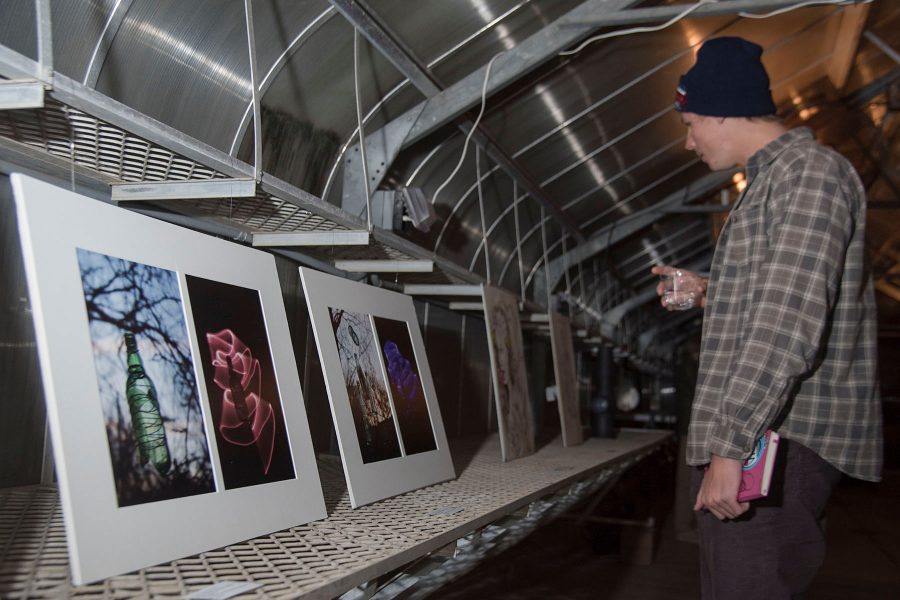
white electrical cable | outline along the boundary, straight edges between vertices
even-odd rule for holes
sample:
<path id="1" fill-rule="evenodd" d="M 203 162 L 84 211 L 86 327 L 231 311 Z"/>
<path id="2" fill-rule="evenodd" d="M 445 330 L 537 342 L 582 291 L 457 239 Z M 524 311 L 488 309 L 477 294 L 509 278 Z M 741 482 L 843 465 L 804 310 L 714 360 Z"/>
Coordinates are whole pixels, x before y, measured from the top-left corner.
<path id="1" fill-rule="evenodd" d="M 810 0 L 776 10 L 769 13 L 762 14 L 743 12 L 738 13 L 740 17 L 755 19 L 763 19 L 786 13 L 804 7 L 818 5 L 839 5 L 862 4 L 870 4 L 872 0 Z"/>
<path id="2" fill-rule="evenodd" d="M 476 130 L 484 113 L 486 104 L 487 87 L 492 67 L 494 61 L 507 51 L 503 51 L 493 56 L 489 62 L 486 70 L 482 88 L 482 92 L 481 105 L 479 113 L 464 141 L 463 150 L 458 163 L 455 168 L 447 178 L 437 189 L 434 193 L 432 199 L 432 204 L 436 204 L 440 192 L 445 188 L 460 169 L 466 156 L 468 146 L 472 136 Z"/>
<path id="3" fill-rule="evenodd" d="M 577 54 L 587 46 L 593 43 L 604 39 L 637 33 L 653 32 L 667 28 L 682 19 L 702 5 L 720 1 L 718 0 L 701 0 L 697 3 L 692 5 L 668 21 L 658 26 L 639 27 L 609 32 L 592 37 L 585 41 L 573 50 L 559 52 L 559 56 L 566 56 Z M 870 3 L 874 0 L 808 0 L 764 14 L 758 14 L 739 11 L 738 16 L 746 18 L 763 19 L 786 13 L 803 7 L 817 5 L 833 5 L 866 4 Z"/>
<path id="4" fill-rule="evenodd" d="M 363 126 L 359 80 L 359 31 L 354 28 L 354 80 L 356 111 L 358 122 L 358 131 L 360 152 L 366 197 L 366 206 L 367 228 L 370 233 L 373 229 L 371 214 L 371 192 L 369 186 L 369 180 Z"/>
<path id="5" fill-rule="evenodd" d="M 594 42 L 609 38 L 632 34 L 658 31 L 666 28 L 677 22 L 704 4 L 717 1 L 715 0 L 700 0 L 700 2 L 690 6 L 686 9 L 663 24 L 656 26 L 649 26 L 632 28 L 624 30 L 619 30 L 597 35 L 592 37 L 585 41 L 573 50 L 559 52 L 559 56 L 567 56 L 579 53 L 583 49 Z"/>
<path id="6" fill-rule="evenodd" d="M 480 166 L 481 152 L 480 146 L 476 146 L 476 152 L 475 156 L 477 189 L 482 231 L 483 244 L 485 256 L 485 264 L 487 284 L 491 284 L 491 270 L 487 230 L 484 207 L 481 178 L 481 168 Z"/>

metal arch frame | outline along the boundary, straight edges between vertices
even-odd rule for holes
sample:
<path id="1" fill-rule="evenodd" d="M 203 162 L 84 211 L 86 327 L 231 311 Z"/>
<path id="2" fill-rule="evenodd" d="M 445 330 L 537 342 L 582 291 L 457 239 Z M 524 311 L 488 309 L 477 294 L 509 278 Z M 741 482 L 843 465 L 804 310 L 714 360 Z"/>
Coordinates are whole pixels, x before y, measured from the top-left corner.
<path id="1" fill-rule="evenodd" d="M 589 259 L 604 251 L 609 246 L 653 224 L 668 215 L 666 211 L 675 207 L 683 206 L 710 193 L 720 186 L 731 181 L 734 169 L 726 171 L 711 172 L 698 180 L 670 194 L 659 202 L 639 212 L 635 213 L 601 229 L 591 236 L 588 243 L 573 249 L 571 262 L 579 262 Z M 560 256 L 553 260 L 558 264 L 562 262 Z"/>
<path id="2" fill-rule="evenodd" d="M 581 111 L 577 114 L 556 125 L 551 129 L 513 153 L 513 158 L 518 158 L 525 154 L 535 147 L 566 128 L 590 114 L 595 110 L 618 95 L 679 58 L 691 50 L 689 48 L 669 59 L 652 68 Z M 625 170 L 618 173 L 610 179 L 574 200 L 570 201 L 563 205 L 563 209 L 567 210 L 597 191 L 604 188 L 617 179 L 643 163 L 643 160 Z M 590 156 L 573 164 L 568 168 L 573 168 L 626 137 L 641 127 L 635 127 L 611 140 L 592 152 Z M 422 161 L 408 179 L 407 186 L 415 178 L 420 170 L 436 155 L 438 150 L 443 147 L 445 143 L 440 143 Z M 557 173 L 540 183 L 543 187 L 559 177 L 562 173 Z M 643 126 L 653 120 L 652 116 L 640 124 Z M 456 207 L 450 212 L 452 216 L 462 202 L 458 202 Z M 474 186 L 465 193 L 466 197 L 473 190 Z M 439 245 L 439 241 L 435 246 L 435 252 Z M 651 156 L 661 153 L 658 151 Z M 668 111 L 663 111 L 659 116 Z M 671 145 L 663 148 L 668 149 Z"/>
<path id="3" fill-rule="evenodd" d="M 494 25 L 528 4 L 528 0 L 511 8 L 491 21 L 427 64 L 429 70 L 440 64 L 470 42 L 492 28 Z M 328 176 L 322 196 L 327 198 L 332 188 L 335 177 L 350 145 L 358 136 L 358 127 L 353 130 L 339 150 Z M 382 106 L 410 83 L 408 80 L 403 80 L 386 94 L 365 116 L 363 120 L 364 124 L 379 111 Z M 443 143 L 436 146 L 415 170 L 411 178 L 421 169 L 432 154 L 442 147 Z M 412 184 L 408 181 L 407 186 Z"/>
<path id="4" fill-rule="evenodd" d="M 101 70 L 104 65 L 110 49 L 134 0 L 117 0 L 111 12 L 97 41 L 89 62 L 86 68 L 82 84 L 90 88 L 95 88 Z"/>
<path id="5" fill-rule="evenodd" d="M 661 333 L 677 328 L 686 323 L 692 320 L 696 319 L 700 316 L 689 310 L 682 311 L 663 319 L 656 325 L 642 332 L 638 337 L 638 354 L 644 354 L 650 345 Z"/>
<path id="6" fill-rule="evenodd" d="M 618 210 L 640 196 L 697 163 L 700 159 L 694 159 L 670 172 L 665 176 L 657 179 L 643 188 L 634 192 L 624 199 L 618 202 L 609 209 L 585 222 L 584 226 L 589 226 L 601 219 L 613 211 Z M 618 241 L 622 239 L 621 233 L 622 229 L 619 225 L 628 216 L 616 221 L 613 225 L 605 227 L 601 232 L 606 232 L 612 229 L 619 230 L 619 237 L 614 230 L 611 236 Z M 646 223 L 644 227 L 664 216 L 657 203 L 635 214 L 641 214 L 657 212 L 661 214 L 655 219 Z M 527 282 L 531 281 L 535 271 L 540 265 L 536 264 L 527 278 Z M 552 282 L 548 280 L 548 284 L 552 283 L 551 291 L 560 282 L 557 276 Z M 596 233 L 589 238 L 595 242 L 589 247 L 594 247 L 601 243 L 596 240 Z M 572 252 L 578 251 L 591 242 L 577 246 Z M 563 257 L 559 256 L 554 260 L 557 267 Z M 560 240 L 551 245 L 551 250 L 560 245 Z M 632 234 L 639 229 L 631 229 Z M 569 261 L 571 263 L 580 261 Z M 672 198 L 671 194 L 667 199 Z"/>
<path id="7" fill-rule="evenodd" d="M 552 136 L 593 112 L 597 108 L 680 58 L 691 51 L 689 47 L 656 65 L 568 119 L 541 135 L 513 153 L 513 157 L 518 158 Z M 597 148 L 584 158 L 568 166 L 541 182 L 540 186 L 545 186 L 576 167 L 657 119 L 668 113 L 671 109 L 667 107 Z M 562 206 L 567 210 L 599 191 L 608 187 L 612 183 L 646 161 L 669 149 L 675 144 L 684 139 L 684 136 L 665 146 L 639 162 L 618 173 L 610 179 Z M 473 192 L 479 182 L 475 181 L 459 199 L 446 219 L 436 240 L 433 250 L 437 252 L 450 221 Z M 436 156 L 444 144 L 442 143 L 429 153 L 416 168 L 414 172 L 409 178 L 408 185 L 423 167 Z M 500 282 L 504 278 L 513 257 L 512 253 L 501 271 Z M 526 242 L 537 229 L 533 227 L 521 240 Z M 493 167 L 483 178 L 492 175 L 499 167 Z M 509 207 L 498 216 L 498 220 L 505 218 Z M 476 256 L 481 250 L 481 243 L 474 252 Z M 528 280 L 530 282 L 535 271 L 534 267 Z M 491 226 L 488 235 L 495 228 L 496 223 Z"/>
<path id="8" fill-rule="evenodd" d="M 706 241 L 702 250 L 711 250 L 709 243 L 710 232 L 706 221 L 697 219 L 666 235 L 659 240 L 650 248 L 646 247 L 640 252 L 632 256 L 621 264 L 631 263 L 637 265 L 623 270 L 623 277 L 628 280 L 638 277 L 641 281 L 648 276 L 649 268 L 655 264 L 652 252 L 663 248 L 665 252 L 659 254 L 667 256 L 672 261 L 667 264 L 677 264 L 686 260 L 685 254 L 689 256 L 698 250 L 701 242 Z"/>
<path id="9" fill-rule="evenodd" d="M 791 41 L 801 34 L 829 19 L 840 11 L 835 11 L 822 17 L 812 22 L 792 35 L 787 36 L 777 41 L 765 51 L 769 51 Z M 831 53 L 806 65 L 777 82 L 773 82 L 771 86 L 773 89 L 786 84 L 795 78 L 801 75 L 810 69 L 817 66 L 831 58 Z M 605 216 L 621 204 L 629 201 L 635 197 L 635 194 L 632 195 L 606 211 L 597 215 L 583 225 L 587 227 L 601 218 Z M 661 178 L 636 193 L 642 193 L 648 189 L 664 181 L 667 178 Z M 573 250 L 573 252 L 586 252 L 590 253 L 585 244 L 582 244 Z M 528 281 L 530 282 L 536 270 L 540 265 L 536 264 L 529 275 Z M 596 241 L 592 235 L 589 248 L 596 245 Z M 720 14 L 732 14 L 738 11 L 732 7 L 733 9 Z M 555 288 L 560 278 L 556 278 L 551 289 Z M 557 241 L 551 248 L 551 250 L 560 244 Z M 742 0 L 731 0 L 735 5 Z M 647 9 L 652 15 L 656 9 Z M 562 257 L 558 257 L 554 260 L 561 262 Z M 792 5 L 795 3 L 780 3 L 786 5 Z M 701 9 L 697 9 L 692 16 L 696 16 L 696 13 Z M 698 181 L 707 181 L 704 178 Z M 670 172 L 669 177 L 674 174 Z M 673 7 L 664 7 L 670 9 Z M 598 252 L 603 250 L 601 248 Z M 658 207 L 658 204 L 654 206 Z"/>
<path id="10" fill-rule="evenodd" d="M 258 94 L 261 99 L 283 69 L 289 60 L 310 37 L 314 33 L 335 14 L 334 8 L 329 7 L 304 28 L 291 42 L 288 46 L 271 65 L 258 85 Z M 250 122 L 254 108 L 252 100 L 248 104 L 236 129 L 229 152 L 232 157 L 236 155 L 238 145 L 242 139 Z M 130 3 L 133 0 L 126 0 Z"/>
<path id="11" fill-rule="evenodd" d="M 814 21 L 793 35 L 786 37 L 772 45 L 768 50 L 771 50 L 794 39 L 798 35 L 804 33 L 811 28 L 816 26 L 823 21 L 832 17 L 836 13 L 832 13 L 822 17 L 822 18 Z M 812 67 L 816 66 L 826 59 L 821 59 L 809 65 L 807 65 L 796 72 L 781 80 L 772 84 L 773 88 L 780 85 L 783 85 Z M 584 194 L 578 198 L 567 203 L 563 208 L 567 210 L 593 193 L 607 186 L 597 186 L 592 190 Z M 647 73 L 654 72 L 663 66 L 669 64 L 686 52 L 690 50 L 690 47 L 656 66 Z M 596 216 L 589 222 L 584 224 L 587 226 L 612 212 L 621 203 L 617 203 L 616 205 Z M 529 274 L 527 285 L 532 279 L 537 269 L 541 266 L 539 262 L 533 266 Z M 656 181 L 642 189 L 639 193 L 642 193 L 648 189 L 664 181 L 664 178 Z M 638 9 L 632 9 L 628 11 L 623 11 L 619 18 L 624 18 L 624 15 L 633 11 L 640 10 Z M 628 202 L 634 198 L 636 194 L 633 194 L 621 202 L 622 203 Z M 645 125 L 653 120 L 654 117 L 651 117 L 642 122 L 641 125 Z M 733 14 L 737 10 L 728 10 L 721 14 Z M 668 112 L 668 110 L 665 110 L 655 116 L 657 118 Z M 622 174 L 618 174 L 607 183 L 610 183 L 619 177 Z M 664 148 L 667 150 L 676 142 L 672 142 Z M 551 250 L 560 244 L 558 242 L 553 244 Z M 584 112 L 578 116 L 579 118 L 588 113 Z M 624 20 L 620 24 L 626 24 L 629 22 Z M 785 5 L 793 5 L 793 3 L 782 3 Z M 659 19 L 652 19 L 648 17 L 647 21 Z M 620 136 L 616 141 L 620 140 L 624 136 Z M 599 103 L 595 103 L 594 108 L 599 105 Z M 572 120 L 567 121 L 567 123 L 571 124 Z M 641 76 L 632 81 L 637 81 Z M 654 13 L 647 13 L 648 16 Z M 684 135 L 682 137 L 678 139 L 684 139 Z M 631 85 L 631 82 L 625 86 Z M 662 149 L 657 152 L 661 153 Z M 533 141 L 530 146 L 534 144 Z M 677 12 L 672 14 L 678 14 Z"/>
<path id="12" fill-rule="evenodd" d="M 606 181 L 603 185 L 597 185 L 578 197 L 569 202 L 564 208 L 568 208 L 573 205 L 608 187 L 617 180 L 627 175 L 633 170 L 641 166 L 665 152 L 669 150 L 673 146 L 683 140 L 684 135 L 676 140 L 656 150 Z M 536 231 L 540 225 L 538 224 L 529 230 L 522 239 L 523 242 L 529 239 Z M 508 262 L 501 273 L 501 279 L 509 265 Z"/>
<path id="13" fill-rule="evenodd" d="M 637 8 L 617 11 L 598 16 L 593 16 L 582 19 L 574 19 L 560 23 L 565 27 L 580 27 L 584 26 L 607 27 L 663 21 L 678 15 L 691 6 L 691 4 L 677 4 L 665 6 L 646 8 Z M 691 18 L 715 16 L 723 16 L 750 11 L 772 11 L 802 4 L 801 0 L 729 0 L 725 2 L 711 2 L 700 5 L 689 14 Z M 856 3 L 860 3 L 867 0 L 847 0 Z"/>
<path id="14" fill-rule="evenodd" d="M 329 0 L 357 30 L 363 33 L 372 44 L 418 89 L 429 98 L 423 106 L 427 106 L 431 99 L 443 97 L 445 92 L 454 88 L 445 88 L 412 53 L 386 25 L 377 21 L 363 0 Z M 523 167 L 496 142 L 486 128 L 480 125 L 472 133 L 472 139 L 513 179 L 550 210 L 578 239 L 583 239 L 577 224 L 568 217 L 553 198 L 534 181 Z M 394 148 L 397 141 L 402 141 L 398 135 L 388 135 L 390 128 L 383 128 L 373 134 L 366 146 L 367 151 L 373 152 L 373 158 L 384 165 L 379 169 L 369 169 L 376 174 L 374 184 L 378 185 L 387 171 L 387 166 L 397 155 L 399 147 Z M 359 208 L 360 169 L 350 169 L 345 166 L 342 207 L 353 215 Z M 396 120 L 405 140 L 409 135 L 419 121 L 419 116 L 408 111 L 407 116 Z M 459 127 L 468 135 L 472 127 L 470 123 L 459 123 Z"/>
<path id="15" fill-rule="evenodd" d="M 615 306 L 604 314 L 601 323 L 601 334 L 610 338 L 614 337 L 614 332 L 620 323 L 622 323 L 626 315 L 635 309 L 653 300 L 657 295 L 655 287 L 650 287 Z M 685 265 L 685 268 L 695 271 L 699 271 L 703 270 L 709 266 L 710 260 L 699 260 Z"/>
<path id="16" fill-rule="evenodd" d="M 689 48 L 650 69 L 648 72 L 634 79 L 630 82 L 604 99 L 602 99 L 587 109 L 558 125 L 532 142 L 528 144 L 514 154 L 517 158 L 544 140 L 548 139 L 552 135 L 567 126 L 590 113 L 595 108 L 612 97 L 646 77 L 676 60 L 685 53 L 690 52 Z M 595 192 L 608 186 L 608 184 L 622 176 L 624 172 L 618 174 L 612 179 L 607 182 L 607 185 L 597 187 L 578 198 L 566 204 L 563 208 L 567 209 L 588 197 Z M 613 141 L 618 141 L 640 127 L 649 123 L 665 114 L 669 110 L 665 110 L 648 119 L 631 131 L 621 134 Z M 588 159 L 609 146 L 614 142 L 609 142 L 593 152 L 587 157 L 568 167 L 570 169 L 584 162 Z M 531 281 L 536 271 L 540 266 L 541 262 L 540 259 L 531 270 L 526 287 Z M 513 254 L 507 260 L 501 273 L 500 280 L 502 280 L 511 262 Z M 522 239 L 523 242 L 528 240 L 534 233 L 538 227 L 533 227 Z M 468 193 L 459 201 L 451 213 L 451 215 L 456 213 L 461 205 L 464 198 L 471 192 L 471 187 Z M 721 14 L 732 14 L 737 11 L 737 7 L 731 6 Z M 540 184 L 544 185 L 561 175 L 561 173 L 558 173 Z M 777 85 L 782 84 L 797 76 L 801 71 L 794 74 L 787 79 L 777 83 Z M 612 211 L 607 211 L 591 221 L 594 222 Z M 438 153 L 434 152 L 424 159 L 423 163 L 433 156 Z M 660 183 L 665 179 L 661 179 L 648 187 L 651 187 Z M 793 36 L 791 36 L 780 43 L 785 43 L 790 40 Z M 627 202 L 634 198 L 634 194 L 632 196 L 622 202 Z M 505 217 L 505 211 L 497 218 L 501 219 Z M 665 147 L 667 149 L 671 148 L 677 141 Z M 821 20 L 818 20 L 809 26 L 815 26 Z M 792 3 L 779 3 L 784 6 L 793 4 Z M 822 18 L 825 19 L 830 18 L 831 14 Z M 439 245 L 439 241 L 435 247 L 435 252 Z M 554 248 L 558 245 L 558 242 L 551 247 Z M 723 10 L 724 7 L 717 7 Z M 475 251 L 480 252 L 480 248 Z M 423 167 L 420 164 L 419 168 Z M 629 170 L 635 166 L 633 165 Z M 818 61 L 817 64 L 822 61 Z"/>
<path id="17" fill-rule="evenodd" d="M 596 26 L 562 27 L 561 23 L 598 14 L 602 15 L 637 3 L 632 0 L 586 0 L 584 2 L 553 23 L 540 30 L 498 59 L 487 88 L 487 94 L 491 95 L 528 73 L 532 69 L 552 58 L 560 51 L 582 38 Z M 436 96 L 427 100 L 385 126 L 385 130 L 411 117 L 419 122 L 410 130 L 397 149 L 408 146 L 460 116 L 480 102 L 482 85 L 487 65 L 474 71 Z"/>
<path id="18" fill-rule="evenodd" d="M 604 26 L 626 24 L 643 20 L 659 20 L 666 17 L 666 11 L 648 9 L 638 13 L 638 9 L 621 10 L 634 2 L 603 2 L 599 0 L 588 0 L 552 24 L 533 35 L 498 60 L 498 65 L 493 84 L 489 84 L 488 94 L 493 93 L 524 75 L 531 69 L 555 55 L 559 50 L 586 35 L 581 27 L 594 28 Z M 403 137 L 399 147 L 388 149 L 385 162 L 391 162 L 401 148 L 410 144 L 449 122 L 474 106 L 480 99 L 479 84 L 487 67 L 482 67 L 441 93 L 407 112 L 385 126 L 375 135 L 385 140 Z M 723 6 L 716 7 L 722 14 L 733 14 L 745 7 L 743 2 L 732 1 L 727 8 Z M 791 6 L 793 1 L 772 2 L 772 6 Z M 585 13 L 593 20 L 588 23 L 577 23 Z M 388 129 L 400 129 L 402 135 L 391 134 Z M 759 8 L 759 2 L 746 5 Z M 344 3 L 350 0 L 336 0 Z"/>
<path id="19" fill-rule="evenodd" d="M 671 233 L 658 242 L 657 246 L 666 244 L 675 237 L 680 239 L 679 244 L 671 248 L 668 254 L 674 256 L 680 251 L 690 248 L 697 245 L 701 241 L 708 235 L 708 231 L 701 231 L 686 240 L 682 239 L 686 231 L 696 228 L 698 221 L 680 229 L 676 232 Z M 643 261 L 640 266 L 622 275 L 627 280 L 644 271 L 649 271 L 649 267 L 652 266 L 652 259 L 650 263 Z M 571 284 L 573 287 L 577 284 L 582 285 L 583 278 L 583 274 L 579 274 L 573 278 Z M 699 248 L 687 253 L 680 261 L 689 261 L 695 254 Z M 648 253 L 645 251 L 630 258 L 641 257 Z"/>

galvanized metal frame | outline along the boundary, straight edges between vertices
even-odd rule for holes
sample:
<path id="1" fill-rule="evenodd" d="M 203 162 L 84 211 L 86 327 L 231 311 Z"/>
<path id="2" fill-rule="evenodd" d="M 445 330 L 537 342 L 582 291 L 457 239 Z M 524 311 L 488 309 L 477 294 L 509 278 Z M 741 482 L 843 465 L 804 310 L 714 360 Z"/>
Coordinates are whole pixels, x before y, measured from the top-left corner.
<path id="1" fill-rule="evenodd" d="M 264 97 L 268 89 L 285 66 L 290 58 L 296 53 L 307 39 L 321 27 L 328 19 L 336 14 L 333 8 L 329 7 L 293 38 L 286 48 L 273 63 L 266 72 L 265 76 L 258 82 L 258 91 L 260 98 Z M 239 145 L 249 124 L 253 110 L 252 100 L 247 106 L 237 127 L 229 151 L 230 155 L 235 156 Z"/>
<path id="2" fill-rule="evenodd" d="M 252 105 L 253 109 L 254 153 L 254 177 L 257 182 L 262 178 L 262 133 L 260 98 L 258 91 L 258 71 L 256 61 L 256 48 L 252 12 L 252 0 L 244 0 L 245 16 L 245 22 L 248 40 L 248 54 L 250 74 Z"/>
<path id="3" fill-rule="evenodd" d="M 348 20 L 359 31 L 419 90 L 428 98 L 438 98 L 444 96 L 442 85 L 387 26 L 377 21 L 362 0 L 329 0 Z M 496 142 L 485 128 L 480 125 L 471 137 L 510 176 L 540 202 L 544 204 L 578 238 L 583 237 L 577 226 L 560 208 L 557 202 L 548 196 L 546 192 L 533 181 L 525 169 Z M 400 124 L 384 128 L 373 134 L 372 151 L 376 153 L 370 166 L 374 177 L 374 187 L 378 185 L 401 148 L 398 144 L 409 137 L 422 116 L 413 109 L 395 122 Z M 353 215 L 360 209 L 360 170 L 351 162 L 345 162 L 342 208 Z M 467 134 L 473 125 L 462 122 L 459 127 Z M 483 73 L 479 82 L 479 91 L 484 77 Z M 365 150 L 369 151 L 369 145 L 364 142 Z"/>
<path id="4" fill-rule="evenodd" d="M 109 16 L 97 41 L 86 69 L 82 84 L 90 88 L 95 88 L 102 68 L 104 64 L 110 48 L 134 0 L 117 0 Z"/>

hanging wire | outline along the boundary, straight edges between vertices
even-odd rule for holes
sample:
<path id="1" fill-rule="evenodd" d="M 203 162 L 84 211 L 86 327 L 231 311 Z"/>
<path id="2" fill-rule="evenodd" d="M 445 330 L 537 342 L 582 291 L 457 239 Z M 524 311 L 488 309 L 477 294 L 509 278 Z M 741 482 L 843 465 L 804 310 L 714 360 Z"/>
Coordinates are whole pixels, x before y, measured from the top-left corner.
<path id="1" fill-rule="evenodd" d="M 468 146 L 472 136 L 478 127 L 485 111 L 487 91 L 487 87 L 489 80 L 491 71 L 494 61 L 507 51 L 503 51 L 493 56 L 488 63 L 482 87 L 481 105 L 479 113 L 465 139 L 461 156 L 455 168 L 442 184 L 438 187 L 433 195 L 432 204 L 436 205 L 438 196 L 458 172 L 462 165 L 466 155 Z"/>
<path id="2" fill-rule="evenodd" d="M 569 317 L 573 317 L 573 306 L 574 300 L 572 296 L 569 268 L 568 254 L 566 240 L 567 235 L 563 232 L 561 237 L 563 266 L 566 285 L 566 295 Z"/>
<path id="3" fill-rule="evenodd" d="M 605 39 L 638 33 L 652 32 L 664 29 L 679 21 L 704 4 L 717 1 L 718 0 L 700 0 L 700 2 L 690 6 L 686 9 L 668 21 L 658 26 L 647 26 L 609 32 L 591 37 L 572 50 L 559 52 L 559 56 L 567 56 L 577 54 L 587 46 L 598 41 Z"/>
<path id="4" fill-rule="evenodd" d="M 792 11 L 804 7 L 819 5 L 840 5 L 863 4 L 869 4 L 874 0 L 808 0 L 810 1 L 801 2 L 797 4 L 781 8 L 765 14 L 760 14 L 745 12 L 739 12 L 738 15 L 745 18 L 760 19 L 765 19 Z"/>
<path id="5" fill-rule="evenodd" d="M 369 185 L 369 179 L 363 126 L 363 122 L 360 93 L 359 76 L 359 31 L 354 28 L 354 83 L 356 112 L 358 124 L 360 153 L 366 198 L 366 208 L 367 228 L 369 232 L 373 232 L 373 227 L 371 215 L 371 193 Z"/>
<path id="6" fill-rule="evenodd" d="M 481 170 L 480 166 L 481 160 L 481 150 L 479 146 L 476 146 L 475 161 L 478 200 L 481 220 L 483 244 L 485 258 L 486 276 L 488 283 L 491 284 L 491 273 L 488 240 L 484 207 L 481 177 Z"/>
<path id="7" fill-rule="evenodd" d="M 666 22 L 656 26 L 645 26 L 613 31 L 591 37 L 572 50 L 559 52 L 559 56 L 570 56 L 578 53 L 587 46 L 600 40 L 639 33 L 654 32 L 667 28 L 681 20 L 704 4 L 718 2 L 718 0 L 700 0 Z M 816 5 L 834 5 L 867 4 L 874 0 L 808 0 L 763 14 L 743 12 L 736 13 L 741 17 L 748 18 L 763 19 L 786 13 L 804 7 Z"/>
<path id="8" fill-rule="evenodd" d="M 541 205 L 541 228 L 542 248 L 545 274 L 546 304 L 548 311 L 552 310 L 551 301 L 550 278 L 550 264 L 548 260 L 548 255 L 546 234 L 545 227 L 545 210 L 543 205 Z"/>
<path id="9" fill-rule="evenodd" d="M 583 261 L 579 261 L 577 264 L 579 284 L 580 291 L 581 303 L 583 305 L 582 310 L 583 314 L 589 315 L 588 309 L 589 305 L 588 299 L 586 295 L 584 280 L 584 274 L 582 266 Z"/>
<path id="10" fill-rule="evenodd" d="M 521 296 L 524 303 L 526 299 L 526 289 L 524 277 L 523 266 L 522 246 L 518 210 L 518 198 L 517 181 L 513 178 L 513 203 L 515 226 L 516 243 Z M 500 274 L 502 279 L 503 273 Z"/>

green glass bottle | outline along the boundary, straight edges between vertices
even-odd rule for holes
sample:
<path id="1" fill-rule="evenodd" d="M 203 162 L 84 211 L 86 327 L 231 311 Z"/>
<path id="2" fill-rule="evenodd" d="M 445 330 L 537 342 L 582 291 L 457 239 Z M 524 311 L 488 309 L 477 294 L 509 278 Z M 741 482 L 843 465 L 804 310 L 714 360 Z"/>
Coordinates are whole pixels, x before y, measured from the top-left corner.
<path id="1" fill-rule="evenodd" d="M 157 398 L 157 393 L 153 382 L 145 372 L 133 332 L 125 332 L 124 336 L 126 344 L 128 376 L 126 382 L 126 396 L 131 416 L 134 435 L 139 451 L 142 464 L 150 463 L 161 474 L 166 474 L 172 465 L 164 427 Z"/>

